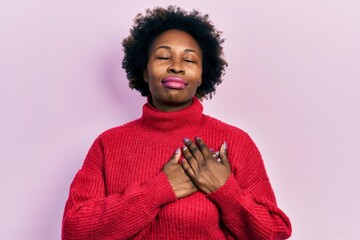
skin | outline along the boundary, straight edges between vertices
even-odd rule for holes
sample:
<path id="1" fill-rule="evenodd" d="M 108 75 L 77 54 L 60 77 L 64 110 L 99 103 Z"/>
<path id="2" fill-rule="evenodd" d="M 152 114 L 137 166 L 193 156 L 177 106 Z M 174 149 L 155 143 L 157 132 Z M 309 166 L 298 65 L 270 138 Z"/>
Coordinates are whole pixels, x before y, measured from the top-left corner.
<path id="1" fill-rule="evenodd" d="M 165 165 L 162 170 L 167 176 L 177 198 L 184 198 L 198 191 L 208 194 L 212 193 L 225 184 L 227 179 L 231 173 L 231 169 L 228 160 L 226 142 L 223 143 L 219 151 L 215 153 L 209 150 L 205 143 L 199 137 L 194 142 L 188 139 L 184 139 L 185 144 L 182 148 L 182 151 L 176 150 L 172 157 L 170 159 Z M 181 151 L 185 158 L 181 159 Z"/>
<path id="2" fill-rule="evenodd" d="M 148 61 L 147 68 L 144 72 L 144 80 L 149 83 L 149 87 L 151 95 L 152 104 L 160 110 L 165 112 L 176 111 L 186 107 L 190 105 L 198 87 L 202 84 L 202 52 L 200 47 L 196 40 L 189 34 L 183 31 L 173 29 L 164 32 L 159 35 L 151 45 L 148 51 Z M 170 76 L 181 78 L 186 81 L 188 84 L 185 89 L 171 89 L 164 86 L 161 81 Z"/>
<path id="3" fill-rule="evenodd" d="M 148 82 L 151 95 L 151 104 L 158 109 L 165 112 L 178 111 L 190 105 L 197 89 L 202 84 L 202 52 L 200 47 L 196 40 L 189 34 L 181 30 L 171 29 L 160 34 L 149 48 L 148 53 L 148 61 L 147 68 L 144 72 L 144 81 Z M 226 144 L 223 144 L 219 151 L 215 153 L 209 149 L 206 145 L 199 137 L 194 142 L 186 138 L 183 147 L 176 150 L 171 158 L 164 166 L 162 170 L 166 175 L 178 199 L 186 197 L 198 191 L 208 194 L 215 191 L 223 185 L 231 173 L 230 167 L 227 156 Z M 187 84 L 184 89 L 175 89 L 164 86 L 161 81 L 168 77 L 177 77 L 183 79 Z M 181 159 L 182 154 L 184 158 Z"/>
<path id="4" fill-rule="evenodd" d="M 197 137 L 195 143 L 190 140 L 184 139 L 185 145 L 182 149 L 185 159 L 182 160 L 181 164 L 186 173 L 191 179 L 195 186 L 201 191 L 206 194 L 209 194 L 215 191 L 219 188 L 224 185 L 227 179 L 231 173 L 230 165 L 227 158 L 227 147 L 226 143 L 223 143 L 220 149 L 219 154 L 219 159 L 216 158 L 203 141 L 203 140 Z"/>

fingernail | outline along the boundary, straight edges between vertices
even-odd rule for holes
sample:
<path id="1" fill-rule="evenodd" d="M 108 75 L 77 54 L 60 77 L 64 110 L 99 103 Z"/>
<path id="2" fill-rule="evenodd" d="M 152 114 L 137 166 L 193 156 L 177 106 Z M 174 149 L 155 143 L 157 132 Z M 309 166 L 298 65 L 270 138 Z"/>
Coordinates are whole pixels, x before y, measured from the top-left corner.
<path id="1" fill-rule="evenodd" d="M 186 143 L 190 141 L 190 139 L 189 138 L 185 138 L 182 140 Z"/>
<path id="2" fill-rule="evenodd" d="M 223 146 L 224 150 L 227 150 L 227 143 L 225 142 L 224 141 Z"/>
<path id="3" fill-rule="evenodd" d="M 201 140 L 201 138 L 197 136 L 196 138 L 195 136 L 196 141 L 197 141 Z"/>
<path id="4" fill-rule="evenodd" d="M 180 148 L 178 148 L 175 150 L 175 154 L 178 154 L 180 152 Z"/>
<path id="5" fill-rule="evenodd" d="M 183 157 L 180 162 L 183 163 L 185 161 L 186 161 Z"/>
<path id="6" fill-rule="evenodd" d="M 187 150 L 187 148 L 188 147 L 184 146 L 182 148 L 183 151 Z"/>
<path id="7" fill-rule="evenodd" d="M 217 152 L 213 153 L 213 157 L 216 158 L 220 157 L 219 156 L 219 151 L 215 151 Z"/>

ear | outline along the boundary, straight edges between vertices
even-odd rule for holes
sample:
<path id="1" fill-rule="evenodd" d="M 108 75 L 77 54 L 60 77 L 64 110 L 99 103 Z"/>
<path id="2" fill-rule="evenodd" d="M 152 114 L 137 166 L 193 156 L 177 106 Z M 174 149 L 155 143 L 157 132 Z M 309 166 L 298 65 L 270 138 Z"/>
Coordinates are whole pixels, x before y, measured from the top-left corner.
<path id="1" fill-rule="evenodd" d="M 144 70 L 143 77 L 144 81 L 147 82 L 148 82 L 148 74 L 147 70 Z"/>
<path id="2" fill-rule="evenodd" d="M 202 77 L 198 82 L 197 88 L 198 87 L 202 84 Z"/>

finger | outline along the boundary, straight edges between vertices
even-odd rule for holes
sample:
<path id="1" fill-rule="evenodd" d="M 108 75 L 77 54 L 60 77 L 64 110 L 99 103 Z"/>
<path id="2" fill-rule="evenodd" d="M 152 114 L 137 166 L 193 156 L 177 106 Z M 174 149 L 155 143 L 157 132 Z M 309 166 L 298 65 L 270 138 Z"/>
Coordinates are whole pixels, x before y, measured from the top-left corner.
<path id="1" fill-rule="evenodd" d="M 206 159 L 210 156 L 214 156 L 213 155 L 207 146 L 200 137 L 196 137 L 196 141 L 199 148 L 201 152 L 204 157 L 204 159 Z"/>
<path id="2" fill-rule="evenodd" d="M 220 154 L 219 151 L 216 151 L 215 154 L 214 152 L 212 156 L 215 158 L 219 158 L 220 155 L 218 154 Z"/>
<path id="3" fill-rule="evenodd" d="M 185 144 L 189 149 L 192 154 L 196 159 L 199 163 L 200 162 L 203 160 L 203 155 L 198 146 L 192 141 L 187 138 L 185 138 L 184 141 Z"/>
<path id="4" fill-rule="evenodd" d="M 170 159 L 167 164 L 170 164 L 175 165 L 173 164 L 178 164 L 180 159 L 181 153 L 180 148 L 177 148 Z"/>
<path id="5" fill-rule="evenodd" d="M 198 172 L 199 167 L 197 159 L 194 157 L 192 153 L 186 145 L 182 147 L 182 152 L 184 157 L 187 161 L 189 165 L 190 165 L 194 172 L 194 173 Z M 185 140 L 184 141 L 185 143 Z"/>
<path id="6" fill-rule="evenodd" d="M 227 143 L 225 142 L 221 145 L 220 149 L 219 154 L 221 161 L 221 163 L 225 165 L 225 166 L 229 166 L 230 168 L 230 165 L 228 161 L 227 150 Z"/>
<path id="7" fill-rule="evenodd" d="M 185 172 L 191 179 L 195 177 L 195 173 L 192 167 L 186 159 L 182 159 L 181 161 L 181 165 Z"/>

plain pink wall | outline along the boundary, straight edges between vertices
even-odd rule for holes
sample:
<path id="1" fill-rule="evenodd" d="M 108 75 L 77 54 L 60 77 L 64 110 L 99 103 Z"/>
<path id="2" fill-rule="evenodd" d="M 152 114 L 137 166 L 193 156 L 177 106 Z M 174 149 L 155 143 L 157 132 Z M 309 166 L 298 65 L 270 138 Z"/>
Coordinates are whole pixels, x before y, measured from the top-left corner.
<path id="1" fill-rule="evenodd" d="M 261 150 L 279 205 L 291 218 L 293 226 L 293 239 L 353 239 L 357 237 L 360 213 L 360 162 L 360 46 L 360 2 L 356 0 L 331 1 L 327 0 L 283 1 L 171 1 L 186 9 L 197 9 L 204 13 L 209 13 L 216 26 L 223 31 L 225 52 L 229 65 L 225 79 L 212 100 L 204 102 L 205 112 L 243 129 L 251 135 Z M 145 99 L 128 89 L 125 75 L 121 67 L 122 53 L 121 40 L 127 36 L 134 16 L 148 7 L 168 5 L 168 1 L 126 1 L 77 1 L 16 0 L 0 2 L 0 110 L 1 114 L 0 137 L 1 160 L 0 239 L 34 239 L 38 240 L 59 239 L 62 214 L 70 183 L 79 168 L 90 145 L 98 134 L 110 127 L 121 124 L 138 117 Z"/>

